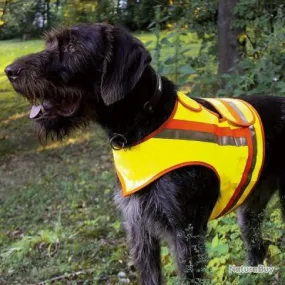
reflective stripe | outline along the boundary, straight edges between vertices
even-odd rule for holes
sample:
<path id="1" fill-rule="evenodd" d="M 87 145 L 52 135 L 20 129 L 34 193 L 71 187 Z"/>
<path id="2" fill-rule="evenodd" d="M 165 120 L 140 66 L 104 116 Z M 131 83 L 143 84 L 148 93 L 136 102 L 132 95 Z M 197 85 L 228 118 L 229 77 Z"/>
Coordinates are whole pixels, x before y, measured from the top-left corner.
<path id="1" fill-rule="evenodd" d="M 249 123 L 247 119 L 244 116 L 238 109 L 234 103 L 232 102 L 220 99 L 219 101 L 224 104 L 231 114 L 235 119 L 236 122 L 242 125 L 248 125 Z"/>
<path id="2" fill-rule="evenodd" d="M 255 123 L 255 119 L 254 110 L 252 110 L 250 106 L 247 106 L 247 109 L 245 109 L 243 114 L 245 119 L 241 119 L 244 125 L 245 126 L 249 126 L 254 124 Z M 238 109 L 237 113 L 240 114 L 240 111 L 243 107 L 245 103 L 245 102 L 239 99 L 231 100 L 227 98 L 222 98 L 223 102 L 228 102 L 228 103 L 231 107 L 232 105 L 234 109 L 236 108 Z M 233 105 L 234 102 L 235 108 Z"/>
<path id="3" fill-rule="evenodd" d="M 220 196 L 211 213 L 210 219 L 218 218 L 223 213 L 228 213 L 243 203 L 254 188 L 259 178 L 264 158 L 264 139 L 261 119 L 254 108 L 242 100 L 228 99 L 211 99 L 212 103 L 218 105 L 222 112 L 223 120 L 203 106 L 199 111 L 193 101 L 188 99 L 182 94 L 177 101 L 174 110 L 169 118 L 163 125 L 130 149 L 122 150 L 113 150 L 113 154 L 117 173 L 122 186 L 124 196 L 130 195 L 140 190 L 168 172 L 183 167 L 193 165 L 202 165 L 213 170 L 220 184 Z M 223 101 L 235 103 L 225 105 Z M 246 118 L 248 125 L 244 124 Z M 250 124 L 254 126 L 249 128 Z"/>
<path id="4" fill-rule="evenodd" d="M 236 205 L 251 181 L 253 172 L 255 168 L 256 164 L 257 150 L 257 142 L 255 129 L 253 125 L 249 127 L 249 133 L 251 138 L 252 146 L 252 156 L 251 165 L 247 174 L 246 179 L 243 184 L 239 186 L 229 202 L 225 208 L 220 214 L 219 217 L 225 214 L 229 211 Z M 245 121 L 246 120 L 242 112 L 241 113 L 239 109 L 232 101 L 230 105 L 236 112 L 237 112 L 243 121 Z"/>
<path id="5" fill-rule="evenodd" d="M 246 111 L 247 115 L 242 118 L 241 119 L 240 112 L 237 112 L 235 107 L 237 107 L 237 109 L 244 108 L 245 104 L 238 101 L 233 106 L 232 102 L 234 101 L 233 99 L 221 98 L 203 98 L 203 101 L 204 100 L 211 104 L 221 115 L 224 118 L 233 124 L 239 126 L 247 127 L 253 124 L 254 124 L 255 118 L 253 114 L 251 109 L 247 106 L 244 111 Z"/>
<path id="6" fill-rule="evenodd" d="M 227 145 L 236 146 L 246 146 L 247 144 L 247 138 L 245 137 L 222 136 L 219 136 L 213 133 L 202 132 L 196 131 L 187 130 L 173 129 L 166 129 L 156 135 L 155 138 L 168 139 L 188 140 L 195 141 L 199 141 L 203 142 L 214 143 L 223 146 L 229 146 Z"/>
<path id="7" fill-rule="evenodd" d="M 228 136 L 239 137 L 246 136 L 247 131 L 246 128 L 242 128 L 232 129 L 227 126 L 228 127 L 222 127 L 216 124 L 211 124 L 198 122 L 173 119 L 172 121 L 168 123 L 166 128 L 164 129 L 173 129 L 186 130 L 195 131 L 200 132 L 198 131 L 209 133 L 214 133 L 219 136 Z"/>
<path id="8" fill-rule="evenodd" d="M 231 122 L 235 123 L 236 121 L 236 119 L 231 112 L 230 113 L 226 105 L 223 101 L 216 98 L 215 99 L 211 98 L 204 98 L 202 99 L 208 102 L 224 117 Z"/>
<path id="9" fill-rule="evenodd" d="M 252 174 L 256 165 L 257 143 L 255 130 L 253 125 L 246 129 L 247 130 L 248 137 L 244 136 L 236 136 L 238 137 L 223 135 L 218 135 L 217 130 L 213 134 L 213 125 L 207 128 L 208 125 L 206 124 L 202 126 L 205 131 L 198 131 L 195 127 L 195 122 L 187 122 L 183 122 L 183 129 L 177 129 L 173 125 L 171 129 L 165 129 L 161 132 L 156 135 L 155 138 L 166 139 L 184 140 L 205 142 L 217 144 L 221 146 L 248 146 L 248 138 L 250 141 L 250 150 L 247 169 L 245 169 L 244 177 L 237 188 L 232 197 L 228 203 L 219 215 L 219 217 L 232 210 L 244 193 L 252 179 Z M 244 124 L 248 122 L 246 118 L 243 113 L 239 110 L 238 106 L 233 102 L 227 102 L 220 100 L 219 103 L 224 105 L 235 119 L 238 120 Z M 177 125 L 176 127 L 181 125 L 182 121 L 177 121 Z M 198 127 L 201 129 L 201 126 Z M 234 130 L 230 130 L 231 132 Z"/>
<path id="10" fill-rule="evenodd" d="M 250 131 L 252 140 L 253 152 L 253 157 L 251 167 L 248 174 L 247 179 L 245 183 L 243 191 L 241 191 L 237 197 L 237 200 L 241 197 L 244 191 L 247 187 L 251 181 L 252 175 L 256 165 L 257 151 L 257 142 L 255 130 L 253 126 L 251 126 L 249 127 Z M 235 202 L 234 204 L 236 204 Z"/>

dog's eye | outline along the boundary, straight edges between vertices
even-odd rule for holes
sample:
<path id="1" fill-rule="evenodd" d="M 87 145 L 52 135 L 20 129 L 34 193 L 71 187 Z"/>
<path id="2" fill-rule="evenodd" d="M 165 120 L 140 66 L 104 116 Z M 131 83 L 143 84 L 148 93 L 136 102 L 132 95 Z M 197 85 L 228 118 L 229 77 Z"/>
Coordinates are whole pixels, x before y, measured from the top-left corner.
<path id="1" fill-rule="evenodd" d="M 74 52 L 75 50 L 75 48 L 73 44 L 71 43 L 70 43 L 64 47 L 64 52 Z"/>

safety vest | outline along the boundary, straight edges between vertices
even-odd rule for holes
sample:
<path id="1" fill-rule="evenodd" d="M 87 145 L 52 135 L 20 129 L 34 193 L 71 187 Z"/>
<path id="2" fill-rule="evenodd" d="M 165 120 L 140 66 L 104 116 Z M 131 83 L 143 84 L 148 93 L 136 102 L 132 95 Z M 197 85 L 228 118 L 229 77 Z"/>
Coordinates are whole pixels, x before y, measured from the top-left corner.
<path id="1" fill-rule="evenodd" d="M 213 112 L 182 93 L 178 92 L 178 99 L 170 117 L 162 126 L 137 144 L 128 149 L 113 150 L 115 166 L 121 185 L 124 197 L 140 190 L 166 173 L 175 169 L 191 165 L 202 165 L 211 169 L 215 172 L 220 182 L 220 196 L 211 214 L 210 219 L 214 219 L 232 211 L 245 201 L 259 178 L 264 159 L 264 137 L 262 123 L 256 110 L 248 103 L 239 99 L 216 98 L 212 99 L 207 98 L 203 99 L 212 105 L 219 113 Z"/>

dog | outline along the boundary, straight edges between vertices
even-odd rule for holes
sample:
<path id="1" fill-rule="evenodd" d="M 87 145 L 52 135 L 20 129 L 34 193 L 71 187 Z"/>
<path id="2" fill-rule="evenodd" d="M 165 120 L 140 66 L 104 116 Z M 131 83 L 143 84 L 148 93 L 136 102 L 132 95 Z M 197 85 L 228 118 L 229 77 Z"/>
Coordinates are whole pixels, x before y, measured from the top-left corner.
<path id="1" fill-rule="evenodd" d="M 43 51 L 20 58 L 5 68 L 5 72 L 16 92 L 25 97 L 32 105 L 30 117 L 35 123 L 39 140 L 44 143 L 49 139 L 62 139 L 75 129 L 84 127 L 94 121 L 103 128 L 109 138 L 110 144 L 114 149 L 130 149 L 162 126 L 172 113 L 177 100 L 177 90 L 173 83 L 164 77 L 159 77 L 151 66 L 151 56 L 142 43 L 123 28 L 106 24 L 83 24 L 64 29 L 53 30 L 46 35 L 46 45 Z M 123 217 L 132 258 L 139 275 L 141 285 L 159 285 L 164 283 L 161 270 L 160 251 L 160 241 L 165 238 L 173 250 L 181 282 L 194 284 L 203 280 L 207 258 L 205 247 L 205 239 L 209 218 L 220 194 L 220 183 L 213 170 L 201 165 L 186 165 L 169 171 L 156 179 L 139 191 L 124 197 L 120 185 L 115 193 L 115 202 Z M 249 196 L 238 209 L 238 221 L 247 252 L 249 265 L 255 266 L 264 262 L 267 249 L 261 235 L 261 226 L 266 205 L 273 194 L 278 188 L 283 216 L 285 215 L 285 98 L 271 96 L 246 96 L 242 98 L 259 113 L 264 130 L 265 155 L 264 164 L 257 182 Z M 213 112 L 218 111 L 203 99 L 192 99 Z M 138 160 L 143 165 L 143 157 Z"/>

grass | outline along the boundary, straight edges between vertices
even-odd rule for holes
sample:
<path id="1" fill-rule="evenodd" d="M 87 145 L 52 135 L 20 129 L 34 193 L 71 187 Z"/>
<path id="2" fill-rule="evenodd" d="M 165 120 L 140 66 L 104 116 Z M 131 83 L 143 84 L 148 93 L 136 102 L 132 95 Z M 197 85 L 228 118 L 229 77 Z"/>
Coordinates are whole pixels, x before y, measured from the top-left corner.
<path id="1" fill-rule="evenodd" d="M 39 145 L 34 136 L 33 127 L 28 118 L 28 104 L 19 96 L 14 93 L 3 72 L 4 67 L 10 62 L 19 56 L 40 50 L 43 45 L 42 41 L 32 41 L 26 42 L 9 41 L 0 43 L 0 120 L 1 124 L 0 143 L 0 174 L 1 178 L 0 187 L 1 206 L 0 213 L 0 239 L 1 251 L 0 284 L 31 284 L 69 273 L 85 271 L 72 279 L 83 280 L 92 284 L 102 284 L 100 280 L 105 280 L 110 284 L 114 284 L 118 281 L 117 274 L 121 271 L 126 271 L 128 259 L 126 246 L 117 213 L 111 202 L 115 179 L 109 149 L 105 142 L 104 135 L 97 128 L 93 127 L 86 132 L 79 132 L 70 137 L 63 143 L 56 143 L 50 144 L 44 149 Z M 61 284 L 67 284 L 65 278 Z"/>
<path id="2" fill-rule="evenodd" d="M 122 231 L 119 216 L 113 205 L 112 200 L 115 184 L 115 177 L 109 147 L 101 130 L 94 125 L 84 132 L 79 131 L 61 143 L 51 143 L 45 148 L 41 148 L 35 138 L 32 125 L 27 117 L 29 106 L 22 98 L 14 93 L 3 72 L 4 67 L 17 57 L 40 50 L 43 45 L 42 41 L 29 41 L 24 43 L 16 41 L 0 42 L 0 197 L 0 285 L 25 284 L 38 284 L 42 281 L 47 281 L 42 284 L 117 284 L 127 280 L 122 277 L 124 272 L 130 280 L 130 284 L 137 284 L 136 275 L 131 269 L 124 232 Z M 210 223 L 207 247 L 211 259 L 207 275 L 212 278 L 212 284 L 277 284 L 281 284 L 285 276 L 283 268 L 285 255 L 284 226 L 281 222 L 277 199 L 273 199 L 266 218 L 264 236 L 272 243 L 267 261 L 280 269 L 274 276 L 262 275 L 244 276 L 227 274 L 227 264 L 240 265 L 244 263 L 245 256 L 235 216 L 232 214 Z M 162 259 L 168 284 L 178 284 L 167 248 L 163 246 Z M 153 36 L 149 34 L 139 34 L 143 41 L 150 41 Z M 199 43 L 193 44 L 193 55 L 197 54 Z M 172 51 L 163 50 L 164 55 Z"/>

